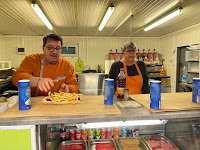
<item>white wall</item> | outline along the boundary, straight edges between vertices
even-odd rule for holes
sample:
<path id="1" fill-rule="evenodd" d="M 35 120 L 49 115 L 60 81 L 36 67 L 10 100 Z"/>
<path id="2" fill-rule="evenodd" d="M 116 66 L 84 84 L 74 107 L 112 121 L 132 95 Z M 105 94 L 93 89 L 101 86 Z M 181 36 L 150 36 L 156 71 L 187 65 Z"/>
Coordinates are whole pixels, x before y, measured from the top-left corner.
<path id="1" fill-rule="evenodd" d="M 115 50 L 116 49 L 121 50 L 122 45 L 126 43 L 126 42 L 130 40 L 130 38 L 122 38 L 118 37 L 114 38 L 108 37 L 68 37 L 66 36 L 61 38 L 63 38 L 63 45 L 75 43 L 79 43 L 79 56 L 84 63 L 84 66 L 89 65 L 91 69 L 97 69 L 98 64 L 102 64 L 103 69 L 104 67 L 104 63 L 110 50 L 111 49 Z M 19 67 L 20 63 L 24 59 L 25 55 L 18 55 L 17 52 L 17 47 L 24 47 L 26 50 L 26 55 L 28 55 L 34 53 L 38 53 L 42 52 L 42 42 L 43 36 L 2 36 L 2 38 L 0 38 L 0 44 L 3 46 L 0 46 L 0 50 L 3 55 L 1 55 L 0 60 L 6 60 L 11 61 L 11 65 L 15 68 Z M 138 49 L 145 49 L 145 50 L 149 49 L 154 50 L 152 49 L 160 50 L 160 38 L 133 38 L 133 40 L 136 44 Z M 75 66 L 75 62 L 79 59 L 76 57 L 64 57 L 67 59 Z"/>
<path id="2" fill-rule="evenodd" d="M 170 77 L 171 75 L 171 83 L 172 87 L 171 91 L 174 92 L 175 92 L 176 76 L 176 54 L 177 53 L 173 54 L 174 49 L 175 51 L 177 47 L 184 46 L 192 44 L 200 43 L 200 24 L 197 24 L 197 25 L 186 28 L 182 30 L 169 34 L 165 36 L 161 37 L 161 44 L 160 42 L 161 48 L 161 53 L 165 59 L 165 63 L 164 64 L 167 69 L 167 73 Z"/>
<path id="3" fill-rule="evenodd" d="M 147 37 L 139 38 L 133 38 L 133 41 L 137 44 L 137 48 L 141 50 L 143 49 L 147 50 L 148 49 L 156 49 L 156 51 L 160 52 L 164 59 L 164 65 L 167 70 L 167 74 L 172 77 L 171 78 L 172 92 L 175 92 L 176 70 L 176 53 L 173 54 L 173 52 L 177 47 L 182 46 L 198 43 L 200 43 L 200 24 L 196 25 L 158 38 L 145 38 Z M 98 64 L 102 64 L 104 69 L 104 62 L 110 49 L 116 49 L 121 50 L 121 46 L 131 39 L 130 38 L 112 37 L 70 37 L 64 36 L 66 37 L 62 37 L 64 42 L 63 43 L 64 45 L 70 43 L 79 43 L 79 55 L 84 63 L 84 66 L 89 65 L 91 69 L 97 69 Z M 0 57 L 0 61 L 6 60 L 11 61 L 12 67 L 17 68 L 25 56 L 25 55 L 17 55 L 17 47 L 24 47 L 26 50 L 26 55 L 30 54 L 35 53 L 42 52 L 42 40 L 43 36 L 0 36 L 0 50 L 1 54 Z M 77 59 L 77 57 L 66 57 L 74 66 Z"/>

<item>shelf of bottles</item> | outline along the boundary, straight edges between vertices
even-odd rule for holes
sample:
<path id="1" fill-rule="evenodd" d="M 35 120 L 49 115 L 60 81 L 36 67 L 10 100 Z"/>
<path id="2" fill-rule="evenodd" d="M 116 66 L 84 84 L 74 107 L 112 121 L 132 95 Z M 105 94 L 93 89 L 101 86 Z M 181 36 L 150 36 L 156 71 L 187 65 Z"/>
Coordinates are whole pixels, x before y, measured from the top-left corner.
<path id="1" fill-rule="evenodd" d="M 149 48 L 147 53 L 146 51 L 145 53 L 145 49 L 143 49 L 143 52 L 140 52 L 139 48 L 136 53 L 136 55 L 135 60 L 139 61 L 143 61 L 146 65 L 153 65 L 162 66 L 162 59 L 159 52 L 156 52 L 155 48 L 152 53 Z M 109 54 L 108 55 L 108 60 L 112 60 L 117 61 L 121 60 L 123 56 L 122 57 L 122 52 L 120 52 L 116 49 L 114 53 L 112 49 L 111 49 Z"/>

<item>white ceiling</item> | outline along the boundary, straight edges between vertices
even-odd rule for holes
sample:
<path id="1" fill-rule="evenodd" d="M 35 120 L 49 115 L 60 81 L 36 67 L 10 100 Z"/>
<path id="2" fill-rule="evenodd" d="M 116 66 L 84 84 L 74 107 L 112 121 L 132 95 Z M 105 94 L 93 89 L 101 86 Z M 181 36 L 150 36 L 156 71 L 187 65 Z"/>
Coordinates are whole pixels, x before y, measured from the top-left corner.
<path id="1" fill-rule="evenodd" d="M 49 33 L 55 33 L 62 36 L 104 36 L 108 37 L 110 36 L 127 37 L 131 35 L 134 37 L 159 37 L 172 32 L 200 23 L 200 0 L 35 0 L 39 5 L 55 29 L 50 31 L 44 24 L 33 10 L 31 7 L 32 0 L 0 0 L 0 34 L 5 35 L 45 35 Z M 149 31 L 145 32 L 143 30 L 144 27 L 168 13 L 181 6 L 183 9 L 183 13 L 167 22 Z M 111 3 L 115 6 L 115 11 L 102 31 L 98 31 L 98 27 L 100 24 L 107 9 Z M 119 25 L 127 17 L 129 17 L 120 27 Z M 135 15 L 131 20 L 130 14 Z"/>

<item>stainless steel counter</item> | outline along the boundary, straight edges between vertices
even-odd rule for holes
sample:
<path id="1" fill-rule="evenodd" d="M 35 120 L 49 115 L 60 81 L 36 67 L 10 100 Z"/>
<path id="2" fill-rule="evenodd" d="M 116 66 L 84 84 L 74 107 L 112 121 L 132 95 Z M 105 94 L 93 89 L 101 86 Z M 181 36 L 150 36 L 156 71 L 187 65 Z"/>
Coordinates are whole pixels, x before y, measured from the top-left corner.
<path id="1" fill-rule="evenodd" d="M 142 120 L 146 120 L 165 119 L 169 119 L 188 118 L 196 118 L 200 117 L 200 111 L 198 110 L 185 111 L 171 112 L 156 113 L 152 113 L 148 111 L 142 107 L 137 107 L 139 108 L 128 108 L 124 109 L 118 108 L 121 110 L 121 114 L 113 115 L 92 115 L 94 114 L 88 115 L 74 115 L 62 117 L 57 116 L 53 116 L 49 117 L 50 116 L 34 117 L 15 118 L 7 119 L 1 119 L 0 122 L 0 126 L 25 125 L 36 125 L 49 124 L 62 123 L 73 124 L 80 123 L 99 122 L 119 121 Z"/>
<path id="2" fill-rule="evenodd" d="M 100 73 L 80 73 L 82 74 L 78 74 L 78 78 L 79 92 L 85 95 L 103 95 L 104 89 L 105 78 L 108 78 L 108 74 Z"/>

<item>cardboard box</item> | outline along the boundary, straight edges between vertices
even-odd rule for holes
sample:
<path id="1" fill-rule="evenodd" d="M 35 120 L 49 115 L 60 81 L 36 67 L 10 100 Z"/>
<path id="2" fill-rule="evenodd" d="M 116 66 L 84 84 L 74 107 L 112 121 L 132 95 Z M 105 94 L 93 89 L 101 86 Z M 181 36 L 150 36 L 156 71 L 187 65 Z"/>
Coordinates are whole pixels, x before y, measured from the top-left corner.
<path id="1" fill-rule="evenodd" d="M 170 85 L 170 78 L 161 78 L 161 85 Z"/>

